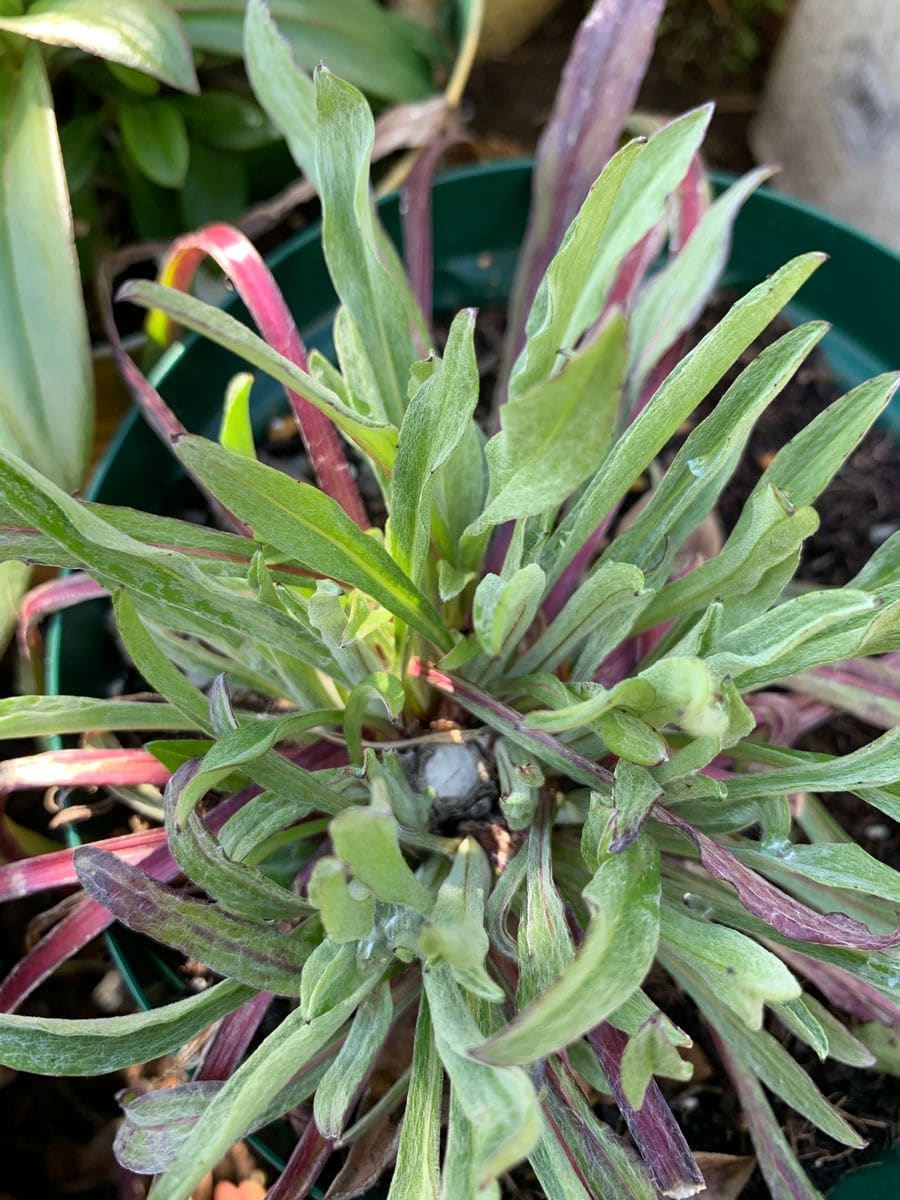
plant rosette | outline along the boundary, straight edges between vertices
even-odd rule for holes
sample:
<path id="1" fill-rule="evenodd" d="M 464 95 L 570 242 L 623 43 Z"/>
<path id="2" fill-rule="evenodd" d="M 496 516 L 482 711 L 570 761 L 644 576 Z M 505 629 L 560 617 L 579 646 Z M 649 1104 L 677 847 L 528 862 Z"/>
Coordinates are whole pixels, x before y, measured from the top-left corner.
<path id="1" fill-rule="evenodd" d="M 771 1111 L 769 1092 L 849 1149 L 865 1142 L 787 1050 L 784 1032 L 844 1064 L 873 1065 L 871 1029 L 897 1025 L 900 877 L 834 828 L 827 797 L 849 790 L 893 821 L 900 805 L 897 652 L 900 647 L 900 539 L 889 538 L 847 588 L 817 589 L 795 581 L 801 546 L 818 525 L 813 503 L 895 394 L 897 376 L 881 375 L 836 400 L 773 457 L 717 554 L 684 556 L 690 534 L 712 513 L 757 421 L 827 331 L 823 321 L 802 322 L 752 359 L 663 470 L 658 456 L 702 401 L 821 264 L 821 254 L 800 254 L 744 294 L 690 351 L 684 341 L 719 281 L 735 216 L 764 173 L 753 173 L 712 202 L 697 158 L 710 110 L 696 110 L 616 149 L 642 70 L 637 63 L 604 114 L 606 137 L 582 138 L 568 71 L 536 164 L 531 221 L 518 269 L 493 416 L 480 422 L 474 310 L 456 314 L 440 353 L 431 348 L 430 158 L 407 188 L 404 229 L 408 279 L 367 194 L 374 122 L 361 93 L 323 68 L 316 73 L 311 124 L 324 256 L 340 304 L 333 325 L 334 360 L 306 347 L 266 267 L 241 235 L 217 226 L 175 244 L 156 283 L 130 282 L 121 296 L 147 308 L 156 341 L 190 328 L 283 385 L 319 486 L 295 480 L 257 460 L 245 371 L 228 383 L 218 438 L 197 437 L 124 355 L 121 363 L 148 420 L 205 496 L 216 527 L 73 499 L 13 455 L 0 454 L 0 517 L 3 555 L 78 570 L 58 587 L 60 604 L 109 593 L 118 640 L 156 700 L 29 696 L 0 708 L 5 736 L 94 734 L 89 743 L 3 764 L 2 788 L 99 785 L 162 807 L 163 827 L 0 867 L 0 896 L 79 886 L 65 913 L 0 984 L 0 1062 L 44 1074 L 100 1074 L 177 1051 L 192 1076 L 175 1087 L 125 1094 L 116 1151 L 126 1169 L 155 1176 L 152 1200 L 184 1200 L 235 1142 L 287 1114 L 298 1137 L 269 1198 L 309 1195 L 324 1170 L 338 1167 L 330 1195 L 360 1195 L 390 1166 L 389 1198 L 499 1197 L 505 1176 L 526 1160 L 550 1200 L 695 1196 L 705 1179 L 657 1080 L 689 1078 L 688 1036 L 662 1007 L 650 974 L 664 971 L 696 1008 L 738 1097 L 763 1176 L 774 1197 L 817 1196 Z M 15 1013 L 32 989 L 114 920 L 203 964 L 198 991 L 145 1013 L 75 1022 Z M 613 33 L 649 51 L 660 5 L 599 6 L 581 29 L 571 62 L 602 70 Z M 792 742 L 835 708 L 866 715 L 872 741 L 843 757 L 797 751 Z M 184 292 L 205 255 L 225 269 L 261 334 Z M 593 1091 L 613 1097 L 629 1133 L 619 1138 L 588 1102 Z M 632 485 L 646 475 L 653 483 L 643 508 L 627 512 Z M 30 604 L 34 619 L 53 605 L 46 595 Z M 387 518 L 368 519 L 376 495 Z"/>

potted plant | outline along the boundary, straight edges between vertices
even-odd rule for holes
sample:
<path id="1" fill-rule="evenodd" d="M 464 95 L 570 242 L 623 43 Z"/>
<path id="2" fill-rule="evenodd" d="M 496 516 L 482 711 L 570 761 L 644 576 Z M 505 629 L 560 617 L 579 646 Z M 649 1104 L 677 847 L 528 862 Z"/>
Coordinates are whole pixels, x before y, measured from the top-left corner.
<path id="1" fill-rule="evenodd" d="M 3 714 L 7 727 L 50 736 L 82 729 L 189 734 L 130 749 L 60 751 L 3 767 L 5 789 L 41 781 L 165 785 L 165 829 L 1 868 L 7 895 L 81 883 L 87 893 L 1 986 L 7 1009 L 113 916 L 203 964 L 196 993 L 149 1013 L 76 1024 L 12 1014 L 0 1019 L 0 1061 L 22 1069 L 94 1073 L 174 1050 L 215 1024 L 190 1082 L 126 1099 L 118 1150 L 127 1166 L 159 1173 L 154 1197 L 185 1197 L 235 1139 L 289 1111 L 301 1132 L 272 1196 L 307 1194 L 336 1148 L 379 1128 L 377 1168 L 393 1157 L 389 1115 L 403 1109 L 390 1196 L 499 1195 L 499 1179 L 526 1159 L 548 1197 L 696 1195 L 704 1177 L 655 1079 L 686 1076 L 687 1035 L 644 986 L 654 962 L 689 998 L 716 1040 L 773 1196 L 815 1196 L 773 1115 L 762 1085 L 849 1147 L 862 1140 L 762 1023 L 764 1011 L 820 1053 L 871 1064 L 873 1053 L 810 989 L 858 1020 L 896 1022 L 895 874 L 834 833 L 819 797 L 850 790 L 893 817 L 900 774 L 890 696 L 896 633 L 895 535 L 847 589 L 794 588 L 797 551 L 817 523 L 811 504 L 891 398 L 897 379 L 884 375 L 838 399 L 772 459 L 724 546 L 705 558 L 689 545 L 741 457 L 752 424 L 825 332 L 819 321 L 792 328 L 749 364 L 660 474 L 646 504 L 627 511 L 629 491 L 700 401 L 819 265 L 805 254 L 748 292 L 686 356 L 678 344 L 724 263 L 728 228 L 751 179 L 707 209 L 695 162 L 707 114 L 697 111 L 614 153 L 567 223 L 562 205 L 537 213 L 512 305 L 510 369 L 500 374 L 499 430 L 473 420 L 479 391 L 471 310 L 453 318 L 442 354 L 428 353 L 429 242 L 421 221 L 427 176 L 413 180 L 407 245 L 418 293 L 409 287 L 367 197 L 371 115 L 353 87 L 319 71 L 315 167 L 324 209 L 323 248 L 342 305 L 334 327 L 340 368 L 304 348 L 261 264 L 238 237 L 218 229 L 175 246 L 165 277 L 182 286 L 201 251 L 226 263 L 268 340 L 194 299 L 158 285 L 130 284 L 126 295 L 152 309 L 158 336 L 173 322 L 202 332 L 286 386 L 322 489 L 290 479 L 255 459 L 243 375 L 230 387 L 219 441 L 187 435 L 162 397 L 127 367 L 146 411 L 233 532 L 72 500 L 10 454 L 0 468 L 4 552 L 86 571 L 85 591 L 111 591 L 119 639 L 159 702 L 63 697 L 26 699 Z M 840 685 L 840 705 L 882 721 L 889 731 L 846 756 L 810 755 L 773 735 L 777 722 L 814 720 L 802 693 L 826 680 Z M 670 196 L 677 216 L 669 264 L 640 291 Z M 617 1138 L 590 1102 L 600 1092 L 614 1095 L 631 1140 Z M 545 172 L 568 143 L 554 124 L 541 154 Z M 609 129 L 609 154 L 632 99 L 625 86 Z M 362 493 L 384 500 L 388 520 L 372 524 Z M 590 167 L 569 157 L 559 177 L 568 184 Z M 280 1020 L 261 1042 L 256 1035 L 266 1014 Z"/>

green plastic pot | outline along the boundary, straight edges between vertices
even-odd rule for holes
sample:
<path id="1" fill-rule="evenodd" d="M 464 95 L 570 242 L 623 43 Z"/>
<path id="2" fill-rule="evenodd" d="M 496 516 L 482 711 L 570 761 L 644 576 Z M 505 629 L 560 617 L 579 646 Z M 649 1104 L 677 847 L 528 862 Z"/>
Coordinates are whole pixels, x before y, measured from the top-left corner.
<path id="1" fill-rule="evenodd" d="M 825 251 L 831 260 L 816 273 L 786 314 L 792 320 L 825 319 L 833 327 L 821 346 L 838 381 L 847 388 L 900 364 L 896 304 L 900 291 L 900 257 L 846 225 L 782 195 L 761 188 L 747 202 L 737 222 L 724 287 L 744 292 L 795 255 L 814 249 Z M 531 164 L 527 161 L 506 161 L 451 170 L 436 182 L 433 195 L 435 241 L 434 306 L 437 313 L 452 313 L 464 306 L 505 306 L 530 202 Z M 188 492 L 178 464 L 135 411 L 124 422 L 95 476 L 87 498 L 168 515 L 182 512 Z M 104 694 L 121 674 L 121 659 L 102 603 L 89 603 L 58 616 L 48 636 L 47 682 L 53 694 Z M 153 380 L 175 412 L 190 430 L 215 437 L 226 383 L 244 364 L 209 342 L 191 335 L 164 356 Z M 330 327 L 336 303 L 315 225 L 288 241 L 268 260 L 308 346 L 331 351 Z M 164 972 L 172 985 L 178 978 L 153 946 L 124 932 L 110 937 L 110 948 L 139 1004 L 147 1006 L 146 981 Z M 254 424 L 260 431 L 285 407 L 281 387 L 261 376 L 253 387 Z M 864 1169 L 867 1189 L 876 1186 L 881 1170 L 892 1197 L 900 1193 L 900 1162 Z M 393 195 L 380 202 L 381 215 L 392 237 L 399 242 L 399 199 Z M 900 435 L 900 406 L 895 405 L 885 419 Z M 246 315 L 236 297 L 225 306 L 236 315 Z M 834 1196 L 853 1200 L 843 1183 Z M 257 1147 L 277 1160 L 278 1147 Z M 728 184 L 727 176 L 714 177 L 719 191 Z"/>

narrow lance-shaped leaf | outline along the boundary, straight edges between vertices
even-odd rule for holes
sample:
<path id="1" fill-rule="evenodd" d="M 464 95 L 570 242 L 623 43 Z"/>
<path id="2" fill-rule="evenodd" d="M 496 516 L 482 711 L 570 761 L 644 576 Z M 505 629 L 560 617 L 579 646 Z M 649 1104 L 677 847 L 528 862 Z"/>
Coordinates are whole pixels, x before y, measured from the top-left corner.
<path id="1" fill-rule="evenodd" d="M 793 260 L 737 302 L 726 316 L 674 370 L 653 398 L 617 442 L 605 464 L 548 543 L 541 562 L 549 568 L 550 579 L 554 582 L 607 514 L 695 408 L 700 398 L 706 395 L 822 261 L 822 255 L 810 254 Z"/>
<path id="2" fill-rule="evenodd" d="M 425 341 L 423 322 L 398 257 L 380 226 L 369 193 L 370 156 L 374 139 L 374 125 L 368 104 L 357 89 L 320 65 L 315 74 L 317 115 L 316 136 L 316 173 L 323 209 L 322 243 L 331 278 L 340 299 L 353 317 L 372 367 L 387 415 L 398 425 L 403 414 L 410 366 L 420 356 L 416 347 Z"/>
<path id="3" fill-rule="evenodd" d="M 889 949 L 900 945 L 900 929 L 890 934 L 874 934 L 862 923 L 840 912 L 820 914 L 797 901 L 739 862 L 731 852 L 680 817 L 657 804 L 654 809 L 654 818 L 684 833 L 697 847 L 702 865 L 714 878 L 733 885 L 745 909 L 785 936 L 804 942 L 872 951 Z"/>
<path id="4" fill-rule="evenodd" d="M 561 976 L 502 1030 L 472 1051 L 479 1059 L 496 1064 L 530 1063 L 566 1046 L 612 1014 L 638 988 L 652 963 L 659 936 L 659 861 L 655 845 L 646 837 L 638 839 L 629 849 L 603 861 L 583 894 L 592 915 L 580 948 Z"/>
<path id="5" fill-rule="evenodd" d="M 532 213 L 513 288 L 507 355 L 520 352 L 525 321 L 548 266 L 562 244 L 565 233 L 595 181 L 616 148 L 623 127 L 630 114 L 653 47 L 657 24 L 662 12 L 663 0 L 606 0 L 595 4 L 579 28 L 565 68 L 551 117 L 540 139 L 532 187 Z M 554 354 L 563 341 L 559 337 L 552 349 Z M 596 96 L 603 95 L 603 103 L 598 110 Z"/>
<path id="6" fill-rule="evenodd" d="M 387 1034 L 393 1014 L 393 1007 L 389 984 L 383 983 L 363 1001 L 356 1013 L 349 1032 L 335 1059 L 317 1087 L 314 1100 L 313 1115 L 316 1124 L 323 1137 L 334 1140 L 340 1136 L 357 1092 L 361 1086 Z"/>
<path id="7" fill-rule="evenodd" d="M 196 1034 L 236 1009 L 253 995 L 253 989 L 230 979 L 213 986 L 201 994 L 141 1013 L 88 1020 L 73 1020 L 4 1014 L 0 1015 L 0 1062 L 13 1069 L 48 1075 L 90 1075 L 105 1074 L 136 1063 L 144 1063 L 175 1051 Z"/>
<path id="8" fill-rule="evenodd" d="M 103 700 L 91 697 L 35 695 L 0 699 L 0 739 L 38 738 L 86 731 L 187 731 L 192 727 L 184 715 L 173 705 L 149 701 Z"/>
<path id="9" fill-rule="evenodd" d="M 142 870 L 122 862 L 113 855 L 84 845 L 76 851 L 75 862 L 79 879 L 89 894 L 129 927 L 201 959 L 214 971 L 260 989 L 290 996 L 299 995 L 301 967 L 309 949 L 302 932 L 297 930 L 287 936 L 220 911 L 214 906 L 181 896 L 174 890 L 156 882 Z"/>
<path id="10" fill-rule="evenodd" d="M 176 818 L 178 800 L 185 783 L 198 767 L 195 759 L 177 770 L 167 786 L 165 804 L 168 845 L 187 878 L 202 889 L 225 910 L 250 920 L 297 919 L 306 916 L 310 910 L 309 903 L 281 886 L 254 867 L 231 860 L 195 810 L 180 824 Z"/>
<path id="11" fill-rule="evenodd" d="M 308 1022 L 301 1008 L 296 1008 L 235 1072 L 207 1106 L 170 1168 L 154 1183 L 154 1200 L 183 1200 L 241 1136 L 255 1126 L 258 1118 L 286 1085 L 334 1035 L 351 1015 L 365 994 L 376 981 L 374 976 L 363 992 L 356 991 L 330 1010 Z"/>
<path id="12" fill-rule="evenodd" d="M 124 284 L 116 295 L 118 299 L 165 313 L 180 325 L 202 334 L 264 372 L 287 388 L 296 391 L 323 413 L 380 468 L 389 473 L 392 467 L 396 450 L 396 431 L 394 427 L 363 416 L 350 409 L 328 387 L 279 353 L 234 317 L 181 292 L 145 281 L 132 280 Z M 170 423 L 163 433 L 171 439 L 184 434 L 181 425 Z M 140 388 L 143 376 L 133 381 Z"/>
<path id="13" fill-rule="evenodd" d="M 780 1121 L 776 1118 L 754 1073 L 739 1060 L 714 1030 L 713 1034 L 719 1054 L 739 1098 L 743 1115 L 755 1149 L 759 1168 L 774 1200 L 823 1200 L 822 1194 L 811 1183 L 783 1133 Z"/>
<path id="14" fill-rule="evenodd" d="M 398 1144 L 396 1161 L 387 1200 L 440 1200 L 439 1159 L 443 1071 L 437 1049 L 427 1000 L 423 997 L 420 1003 L 416 1026 L 412 1066 L 405 1115 Z"/>
<path id="15" fill-rule="evenodd" d="M 308 180 L 315 184 L 315 133 L 316 111 L 315 88 L 311 78 L 298 66 L 290 44 L 279 31 L 266 0 L 249 0 L 244 21 L 243 48 L 247 74 L 254 94 L 284 138 L 292 156 Z"/>
<path id="16" fill-rule="evenodd" d="M 495 1181 L 502 1174 L 527 1156 L 537 1142 L 541 1126 L 537 1097 L 525 1072 L 515 1067 L 486 1065 L 470 1056 L 471 1049 L 481 1038 L 481 1032 L 446 966 L 438 966 L 424 974 L 425 989 L 433 1021 L 438 1052 L 463 1113 L 471 1124 L 473 1141 L 470 1168 L 475 1185 L 493 1200 L 500 1196 Z"/>
<path id="17" fill-rule="evenodd" d="M 239 230 L 223 224 L 214 224 L 176 240 L 168 251 L 160 267 L 159 283 L 188 293 L 200 263 L 208 256 L 220 267 L 243 301 L 263 336 L 276 352 L 306 373 L 309 365 L 305 346 L 277 283 L 255 247 Z M 370 524 L 336 429 L 331 419 L 294 389 L 286 388 L 286 394 L 315 475 L 324 491 L 339 503 L 355 523 L 366 529 Z M 173 339 L 174 330 L 165 314 L 150 312 L 147 323 L 148 337 L 162 348 Z"/>
<path id="18" fill-rule="evenodd" d="M 451 326 L 443 357 L 413 397 L 402 419 L 392 481 L 390 520 L 390 547 L 397 564 L 415 581 L 420 583 L 431 525 L 431 500 L 435 475 L 449 459 L 467 431 L 478 399 L 479 379 L 473 339 L 476 310 L 468 309 L 457 315 Z"/>
<path id="19" fill-rule="evenodd" d="M 335 502 L 315 488 L 293 480 L 270 467 L 241 458 L 206 440 L 189 436 L 181 439 L 177 447 L 178 456 L 252 527 L 257 536 L 301 564 L 348 585 L 360 588 L 443 650 L 451 649 L 452 639 L 432 606 L 376 540 L 362 533 Z"/>

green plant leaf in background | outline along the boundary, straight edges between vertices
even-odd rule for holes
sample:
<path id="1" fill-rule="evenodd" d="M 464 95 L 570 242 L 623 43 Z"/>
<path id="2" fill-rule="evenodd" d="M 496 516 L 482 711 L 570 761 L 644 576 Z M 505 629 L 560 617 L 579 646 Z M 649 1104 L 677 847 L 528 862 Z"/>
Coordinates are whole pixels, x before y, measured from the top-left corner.
<path id="1" fill-rule="evenodd" d="M 150 75 L 176 88 L 191 92 L 198 90 L 190 46 L 183 25 L 173 8 L 161 0 L 62 0 L 39 0 L 23 15 L 0 19 L 0 29 L 47 44 L 72 47 Z"/>
<path id="2" fill-rule="evenodd" d="M 173 102 L 165 99 L 155 99 L 144 102 L 123 104 L 119 110 L 119 125 L 125 149 L 138 169 L 152 182 L 164 188 L 180 188 L 185 181 L 190 159 L 190 144 L 183 116 Z"/>

